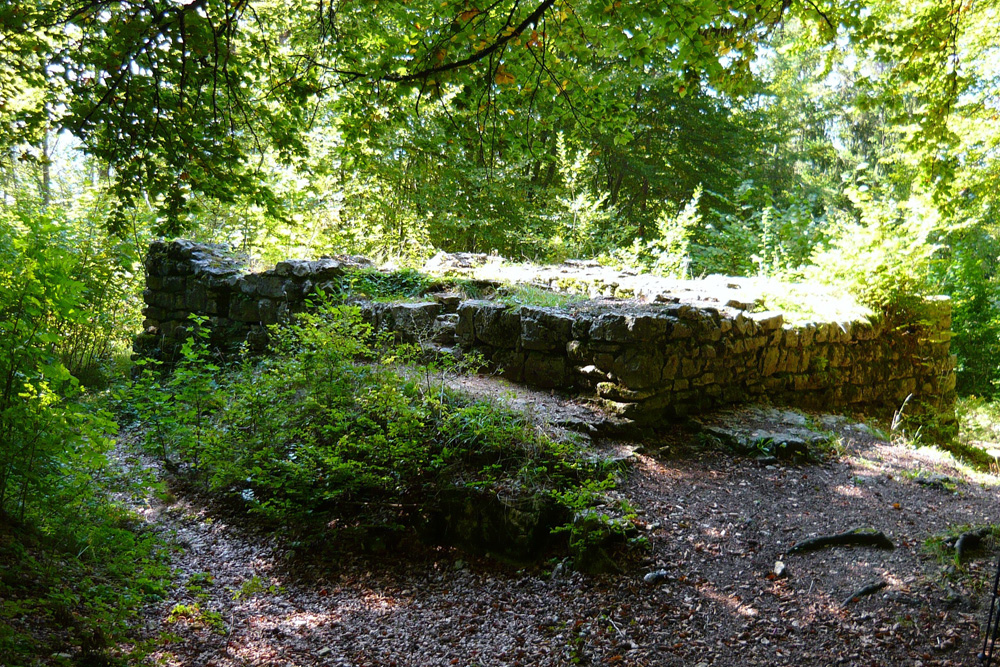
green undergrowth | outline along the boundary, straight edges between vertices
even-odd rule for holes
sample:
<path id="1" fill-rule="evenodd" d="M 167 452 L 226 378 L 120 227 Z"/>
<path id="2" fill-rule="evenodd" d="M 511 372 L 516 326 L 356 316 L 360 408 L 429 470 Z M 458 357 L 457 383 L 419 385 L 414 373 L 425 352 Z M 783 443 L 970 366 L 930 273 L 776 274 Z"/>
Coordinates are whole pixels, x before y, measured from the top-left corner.
<path id="1" fill-rule="evenodd" d="M 374 342 L 356 307 L 326 302 L 286 327 L 272 330 L 273 354 L 262 358 L 247 358 L 224 369 L 210 360 L 204 321 L 196 322 L 195 335 L 183 345 L 183 360 L 168 374 L 148 363 L 128 398 L 144 422 L 147 446 L 174 468 L 182 470 L 214 492 L 239 501 L 253 514 L 295 534 L 297 539 L 322 536 L 327 528 L 362 524 L 389 527 L 413 526 L 442 493 L 460 489 L 508 499 L 544 497 L 564 507 L 568 516 L 584 514 L 602 502 L 604 491 L 614 486 L 612 467 L 585 454 L 576 442 L 546 437 L 529 417 L 497 400 L 474 399 L 449 389 L 447 376 L 462 369 L 446 356 L 421 365 L 404 365 L 407 351 Z"/>
<path id="2" fill-rule="evenodd" d="M 560 308 L 565 308 L 588 300 L 588 296 L 584 294 L 560 292 L 524 284 L 514 284 L 501 287 L 498 291 L 497 301 L 513 306 L 527 305 L 531 306 Z"/>
<path id="3" fill-rule="evenodd" d="M 162 544 L 153 536 L 134 529 L 132 514 L 102 500 L 66 516 L 56 511 L 25 524 L 0 516 L 0 652 L 0 665 L 102 665 L 131 664 L 144 650 L 143 645 L 134 643 L 135 625 L 140 606 L 163 598 L 172 579 Z"/>
<path id="4" fill-rule="evenodd" d="M 946 531 L 936 534 L 927 539 L 924 544 L 924 550 L 937 559 L 940 564 L 947 565 L 961 566 L 964 561 L 974 556 L 985 557 L 993 552 L 993 548 L 1000 539 L 1000 524 L 987 524 L 977 525 L 963 524 L 949 527 Z M 964 536 L 966 545 L 960 548 L 959 541 Z"/>
<path id="5" fill-rule="evenodd" d="M 443 278 L 429 275 L 413 269 L 407 268 L 391 271 L 386 271 L 375 269 L 362 269 L 349 271 L 334 281 L 334 288 L 328 291 L 328 296 L 335 301 L 345 301 L 355 299 L 374 301 L 406 301 L 419 299 L 431 293 L 450 291 L 461 293 L 468 298 L 480 298 L 490 295 L 492 290 L 486 287 L 482 281 L 469 280 L 461 278 Z"/>

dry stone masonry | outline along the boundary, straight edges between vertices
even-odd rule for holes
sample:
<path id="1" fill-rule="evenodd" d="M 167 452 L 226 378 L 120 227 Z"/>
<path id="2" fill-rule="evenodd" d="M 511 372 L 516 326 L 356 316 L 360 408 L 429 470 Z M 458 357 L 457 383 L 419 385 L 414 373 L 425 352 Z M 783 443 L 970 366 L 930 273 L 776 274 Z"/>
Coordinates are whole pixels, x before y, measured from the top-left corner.
<path id="1" fill-rule="evenodd" d="M 656 301 L 596 299 L 561 308 L 510 305 L 496 301 L 463 299 L 460 294 L 446 291 L 430 295 L 421 303 L 365 303 L 361 309 L 376 330 L 395 332 L 396 338 L 454 351 L 480 350 L 496 370 L 511 380 L 541 388 L 589 392 L 622 418 L 647 426 L 731 403 L 766 402 L 800 408 L 892 414 L 911 395 L 910 409 L 952 415 L 955 397 L 955 360 L 949 351 L 951 307 L 946 297 L 929 298 L 918 322 L 905 326 L 863 321 L 787 324 L 780 312 L 749 312 L 750 305 L 727 301 L 715 306 L 660 297 Z M 216 346 L 227 350 L 244 343 L 260 351 L 267 343 L 266 325 L 278 324 L 305 307 L 305 299 L 317 290 L 337 292 L 345 273 L 372 265 L 355 257 L 281 262 L 268 272 L 250 273 L 225 248 L 180 241 L 152 243 L 146 262 L 147 281 L 144 332 L 135 340 L 137 353 L 168 356 L 186 335 L 190 313 L 208 317 Z"/>

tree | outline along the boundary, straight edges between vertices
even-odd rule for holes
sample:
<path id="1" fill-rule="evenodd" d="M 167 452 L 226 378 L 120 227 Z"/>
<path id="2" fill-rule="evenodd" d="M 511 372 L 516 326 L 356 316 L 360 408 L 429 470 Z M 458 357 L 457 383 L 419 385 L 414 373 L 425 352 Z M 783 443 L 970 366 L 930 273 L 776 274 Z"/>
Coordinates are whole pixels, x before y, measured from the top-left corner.
<path id="1" fill-rule="evenodd" d="M 372 130 L 384 110 L 411 105 L 415 111 L 428 101 L 458 91 L 475 107 L 481 135 L 510 107 L 531 111 L 542 99 L 554 102 L 581 123 L 600 124 L 610 133 L 632 117 L 592 107 L 581 113 L 580 100 L 594 92 L 583 85 L 586 73 L 614 62 L 641 72 L 652 64 L 671 74 L 676 94 L 685 95 L 703 82 L 732 87 L 749 75 L 751 62 L 771 31 L 792 11 L 833 26 L 858 23 L 859 7 L 730 2 L 648 3 L 499 0 L 483 7 L 463 0 L 397 2 L 274 0 L 83 0 L 40 0 L 31 4 L 13 3 L 0 10 L 4 39 L 0 42 L 1 90 L 10 103 L 4 105 L 4 143 L 34 144 L 48 124 L 77 133 L 92 154 L 110 165 L 119 204 L 111 226 L 120 228 L 126 210 L 146 198 L 161 211 L 164 231 L 180 229 L 192 197 L 199 192 L 225 202 L 242 195 L 277 212 L 273 194 L 254 173 L 261 155 L 270 149 L 286 161 L 303 153 L 302 132 L 313 126 L 317 99 L 327 94 L 354 110 L 346 139 Z M 497 145 L 492 137 L 481 144 L 495 158 Z"/>

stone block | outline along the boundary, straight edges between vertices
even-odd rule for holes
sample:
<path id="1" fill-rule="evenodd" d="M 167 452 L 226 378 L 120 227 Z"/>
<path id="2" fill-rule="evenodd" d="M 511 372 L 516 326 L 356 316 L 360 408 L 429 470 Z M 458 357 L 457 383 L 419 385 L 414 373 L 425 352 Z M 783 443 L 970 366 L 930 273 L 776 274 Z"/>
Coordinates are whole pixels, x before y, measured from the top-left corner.
<path id="1" fill-rule="evenodd" d="M 689 357 L 684 357 L 681 359 L 680 370 L 680 375 L 684 378 L 693 378 L 701 372 L 702 365 L 696 359 Z"/>
<path id="2" fill-rule="evenodd" d="M 558 350 L 562 351 L 571 338 L 572 332 L 573 319 L 565 313 L 553 308 L 521 307 L 520 312 L 521 336 L 521 347 L 526 350 L 549 351 Z"/>
<path id="3" fill-rule="evenodd" d="M 631 389 L 640 390 L 646 389 L 660 383 L 664 366 L 664 356 L 659 350 L 644 350 L 640 348 L 628 348 L 614 360 L 612 371 L 624 385 Z"/>
<path id="4" fill-rule="evenodd" d="M 674 340 L 690 338 L 692 335 L 692 329 L 688 323 L 678 322 L 672 326 L 670 334 L 670 339 Z"/>
<path id="5" fill-rule="evenodd" d="M 769 332 L 779 329 L 783 326 L 784 322 L 783 313 L 775 311 L 766 311 L 758 313 L 752 313 L 748 316 L 755 324 L 765 331 Z"/>
<path id="6" fill-rule="evenodd" d="M 468 348 L 474 345 L 475 341 L 474 320 L 476 309 L 476 302 L 466 301 L 459 305 L 458 310 L 458 321 L 456 327 L 456 337 L 458 344 L 464 348 Z"/>
<path id="7" fill-rule="evenodd" d="M 545 354 L 537 351 L 526 352 L 524 362 L 523 381 L 527 384 L 543 388 L 564 388 L 568 384 L 571 373 L 571 368 L 567 358 L 560 355 Z"/>
<path id="8" fill-rule="evenodd" d="M 589 364 L 591 360 L 589 352 L 585 344 L 578 340 L 570 340 L 566 346 L 566 352 L 569 359 L 575 363 L 583 365 Z"/>
<path id="9" fill-rule="evenodd" d="M 798 331 L 799 345 L 804 348 L 808 348 L 812 345 L 815 337 L 815 324 L 808 324 L 803 326 L 798 327 Z"/>
<path id="10" fill-rule="evenodd" d="M 668 383 L 678 377 L 681 363 L 681 353 L 678 351 L 674 351 L 665 355 L 663 363 L 662 374 L 662 381 Z"/>
<path id="11" fill-rule="evenodd" d="M 697 387 L 703 387 L 715 383 L 716 379 L 714 373 L 706 372 L 692 379 L 691 382 L 692 386 Z"/>
<path id="12" fill-rule="evenodd" d="M 787 347 L 797 347 L 800 345 L 801 331 L 797 327 L 787 326 L 782 329 L 783 333 L 781 344 Z"/>
<path id="13" fill-rule="evenodd" d="M 517 348 L 519 344 L 521 331 L 520 315 L 518 311 L 509 308 L 502 304 L 490 303 L 477 308 L 473 321 L 473 326 L 476 340 L 490 346 L 498 348 L 513 349 Z"/>
<path id="14" fill-rule="evenodd" d="M 641 313 L 630 315 L 628 319 L 629 340 L 640 343 L 656 343 L 665 338 L 673 328 L 674 319 L 658 314 Z"/>
<path id="15" fill-rule="evenodd" d="M 459 316 L 455 313 L 443 313 L 435 319 L 432 332 L 432 339 L 435 344 L 449 346 L 453 345 L 456 341 L 456 332 Z"/>
<path id="16" fill-rule="evenodd" d="M 774 347 L 770 347 L 764 350 L 760 363 L 760 373 L 764 376 L 770 376 L 778 371 L 781 354 L 778 348 Z"/>
<path id="17" fill-rule="evenodd" d="M 259 315 L 259 322 L 264 325 L 270 325 L 277 324 L 279 320 L 279 302 L 271 299 L 260 299 L 257 305 L 257 311 Z"/>
<path id="18" fill-rule="evenodd" d="M 412 343 L 427 342 L 433 337 L 434 326 L 436 319 L 442 310 L 442 306 L 434 301 L 423 303 L 392 303 L 385 306 L 378 328 L 381 331 L 390 331 L 394 333 L 397 339 Z"/>
<path id="19" fill-rule="evenodd" d="M 589 335 L 592 340 L 619 343 L 624 343 L 629 341 L 629 322 L 625 315 L 617 313 L 602 313 L 595 318 L 592 323 L 590 328 Z"/>
<path id="20" fill-rule="evenodd" d="M 258 295 L 265 298 L 276 299 L 284 298 L 286 295 L 286 285 L 289 281 L 284 278 L 278 276 L 262 274 L 258 278 L 256 290 Z"/>
<path id="21" fill-rule="evenodd" d="M 491 357 L 491 362 L 500 374 L 505 378 L 514 382 L 522 382 L 524 377 L 525 354 L 519 351 L 501 348 L 494 351 Z"/>
<path id="22" fill-rule="evenodd" d="M 592 318 L 586 314 L 580 313 L 574 319 L 571 334 L 574 340 L 587 341 L 589 338 L 589 332 L 592 325 Z"/>
<path id="23" fill-rule="evenodd" d="M 260 322 L 259 300 L 245 297 L 235 299 L 231 302 L 229 316 L 233 320 L 241 322 Z"/>

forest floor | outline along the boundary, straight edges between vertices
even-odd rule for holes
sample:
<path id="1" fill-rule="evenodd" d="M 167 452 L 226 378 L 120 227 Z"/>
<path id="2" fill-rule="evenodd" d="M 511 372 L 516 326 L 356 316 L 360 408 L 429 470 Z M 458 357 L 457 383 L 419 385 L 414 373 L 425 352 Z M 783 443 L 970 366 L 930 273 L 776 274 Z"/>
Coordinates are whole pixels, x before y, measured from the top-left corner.
<path id="1" fill-rule="evenodd" d="M 393 553 L 326 556 L 302 552 L 180 485 L 167 494 L 132 501 L 149 526 L 177 547 L 172 556 L 179 583 L 170 597 L 144 609 L 143 635 L 156 641 L 150 660 L 166 666 L 457 665 L 678 665 L 701 667 L 724 665 L 977 665 L 996 548 L 992 542 L 957 565 L 953 556 L 936 554 L 928 545 L 976 526 L 1000 523 L 997 477 L 972 472 L 938 450 L 879 439 L 866 429 L 845 429 L 835 454 L 822 463 L 763 462 L 707 448 L 681 427 L 662 430 L 640 448 L 658 455 L 633 454 L 618 491 L 635 507 L 649 546 L 626 559 L 620 574 L 580 575 L 554 559 L 524 569 L 450 549 L 413 545 Z M 788 553 L 797 541 L 858 527 L 884 531 L 896 548 L 832 547 L 805 553 Z M 569 399 L 518 388 L 513 402 L 531 406 L 539 417 L 578 417 L 586 408 Z M 596 439 L 594 447 L 627 455 L 640 443 Z M 886 584 L 874 594 L 848 599 L 873 581 Z M 121 455 L 140 465 L 155 466 L 153 461 L 124 449 Z M 490 391 L 490 380 L 475 380 L 481 391 Z"/>

